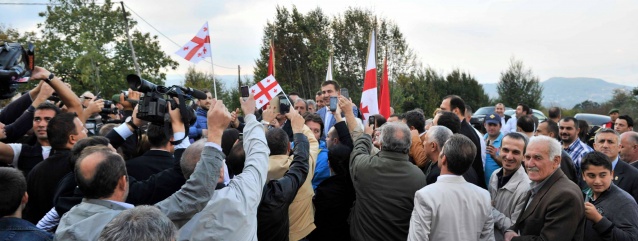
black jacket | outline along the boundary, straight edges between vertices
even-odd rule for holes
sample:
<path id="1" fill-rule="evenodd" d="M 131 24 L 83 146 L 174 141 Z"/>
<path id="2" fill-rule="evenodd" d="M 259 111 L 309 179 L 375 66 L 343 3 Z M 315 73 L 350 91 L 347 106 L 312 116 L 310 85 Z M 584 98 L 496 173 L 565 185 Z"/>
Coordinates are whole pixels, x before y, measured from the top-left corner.
<path id="1" fill-rule="evenodd" d="M 311 240 L 328 240 L 333 241 L 350 240 L 350 227 L 348 221 L 349 214 L 356 196 L 350 176 L 345 174 L 332 176 L 320 183 L 315 191 L 315 195 L 313 199 L 313 203 L 315 207 L 315 221 L 316 229 L 307 237 Z"/>
<path id="2" fill-rule="evenodd" d="M 289 219 L 288 210 L 299 189 L 305 181 L 308 173 L 309 147 L 309 143 L 306 137 L 301 133 L 296 133 L 294 136 L 295 143 L 294 148 L 294 158 L 287 173 L 282 178 L 270 181 L 265 185 L 261 201 L 258 208 L 257 218 L 258 222 L 257 234 L 258 240 L 262 241 L 269 240 L 289 240 Z"/>
<path id="3" fill-rule="evenodd" d="M 481 150 L 480 140 L 473 127 L 464 120 L 461 123 L 461 127 L 459 133 L 464 135 L 470 139 L 475 145 L 477 150 L 476 155 L 472 164 L 472 167 L 478 177 L 484 177 L 484 172 L 482 159 L 481 155 L 482 149 Z M 486 183 L 484 178 L 480 178 L 475 182 L 470 182 L 485 189 L 487 189 Z"/>
<path id="4" fill-rule="evenodd" d="M 54 205 L 53 204 L 54 195 L 58 184 L 66 174 L 72 171 L 73 167 L 70 165 L 69 160 L 71 154 L 70 150 L 54 150 L 54 152 L 45 160 L 35 166 L 31 171 L 27 179 L 27 191 L 29 195 L 29 200 L 23 213 L 23 218 L 33 223 L 37 223 Z"/>
<path id="5" fill-rule="evenodd" d="M 568 153 L 564 150 L 562 150 L 561 157 L 561 163 L 560 167 L 564 174 L 572 181 L 576 184 L 580 186 L 582 180 L 579 180 L 578 177 L 577 172 L 580 172 L 580 170 L 576 170 L 573 161 Z"/>
<path id="6" fill-rule="evenodd" d="M 172 167 L 175 161 L 173 155 L 167 151 L 161 150 L 149 150 L 141 156 L 126 161 L 127 174 L 131 177 L 133 177 L 139 180 L 145 180 L 149 178 L 152 174 L 158 173 L 164 170 Z M 188 141 L 186 138 L 184 141 Z"/>
<path id="7" fill-rule="evenodd" d="M 618 159 L 614 172 L 613 183 L 620 188 L 628 193 L 638 202 L 638 169 L 637 169 L 623 161 Z"/>
<path id="8" fill-rule="evenodd" d="M 26 94 L 24 94 L 16 100 L 7 105 L 0 114 L 0 121 L 6 125 L 5 127 L 6 137 L 2 142 L 9 143 L 15 142 L 26 134 L 32 127 L 32 122 L 34 114 L 35 108 L 31 107 L 32 101 L 30 96 L 27 92 Z"/>

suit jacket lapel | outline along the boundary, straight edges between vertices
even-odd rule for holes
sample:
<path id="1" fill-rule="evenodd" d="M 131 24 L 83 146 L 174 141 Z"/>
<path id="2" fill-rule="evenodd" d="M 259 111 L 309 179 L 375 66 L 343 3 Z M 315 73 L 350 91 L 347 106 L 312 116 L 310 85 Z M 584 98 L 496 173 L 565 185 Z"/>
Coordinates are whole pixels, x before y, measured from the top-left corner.
<path id="1" fill-rule="evenodd" d="M 625 166 L 623 165 L 624 163 L 621 164 L 621 162 L 623 161 L 619 160 L 614 171 L 613 183 L 617 186 L 619 186 L 619 185 L 623 179 L 624 175 L 623 175 L 625 170 Z"/>
<path id="2" fill-rule="evenodd" d="M 524 211 L 522 215 L 517 222 L 525 220 L 528 217 L 532 214 L 544 196 L 557 180 L 561 177 L 562 171 L 559 169 L 557 169 L 554 174 L 551 175 L 547 181 L 540 190 L 536 194 L 531 201 L 531 202 Z"/>

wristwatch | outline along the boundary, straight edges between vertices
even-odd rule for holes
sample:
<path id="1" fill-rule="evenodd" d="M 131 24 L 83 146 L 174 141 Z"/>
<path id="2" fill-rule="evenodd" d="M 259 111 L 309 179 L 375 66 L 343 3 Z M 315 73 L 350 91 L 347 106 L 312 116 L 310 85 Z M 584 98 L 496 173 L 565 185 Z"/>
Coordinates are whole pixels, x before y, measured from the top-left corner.
<path id="1" fill-rule="evenodd" d="M 52 73 L 51 72 L 47 79 L 43 80 L 47 83 L 51 83 L 49 82 L 54 79 L 55 75 Z"/>
<path id="2" fill-rule="evenodd" d="M 270 125 L 270 123 L 264 120 L 263 121 L 262 119 L 261 124 L 266 125 Z"/>

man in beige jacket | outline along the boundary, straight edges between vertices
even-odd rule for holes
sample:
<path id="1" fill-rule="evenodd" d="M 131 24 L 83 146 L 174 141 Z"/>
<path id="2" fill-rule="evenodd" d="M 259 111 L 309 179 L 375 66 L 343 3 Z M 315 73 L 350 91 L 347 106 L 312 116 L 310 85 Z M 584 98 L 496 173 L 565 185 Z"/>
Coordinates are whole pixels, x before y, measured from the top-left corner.
<path id="1" fill-rule="evenodd" d="M 510 132 L 503 137 L 500 150 L 500 156 L 502 159 L 502 167 L 493 172 L 488 187 L 492 201 L 492 216 L 494 220 L 494 236 L 496 241 L 500 241 L 505 240 L 503 236 L 505 231 L 514 224 L 521 213 L 528 198 L 528 192 L 530 189 L 530 180 L 525 171 L 521 166 L 524 156 L 525 149 L 528 141 L 526 137 L 520 133 L 514 132 Z"/>

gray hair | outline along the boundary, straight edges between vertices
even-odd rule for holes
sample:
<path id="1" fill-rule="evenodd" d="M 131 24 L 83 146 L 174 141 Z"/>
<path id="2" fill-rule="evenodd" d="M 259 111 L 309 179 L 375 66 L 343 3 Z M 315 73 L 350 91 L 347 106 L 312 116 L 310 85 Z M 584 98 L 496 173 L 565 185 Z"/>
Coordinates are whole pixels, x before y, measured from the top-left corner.
<path id="1" fill-rule="evenodd" d="M 303 102 L 306 108 L 307 111 L 308 104 L 305 100 L 301 98 L 298 98 L 296 99 L 294 104 L 298 103 L 299 102 Z"/>
<path id="2" fill-rule="evenodd" d="M 598 136 L 602 133 L 607 133 L 616 135 L 618 140 L 617 139 L 617 144 L 620 144 L 620 139 L 621 141 L 620 135 L 619 133 L 612 129 L 606 128 L 602 128 L 596 132 L 594 140 L 596 144 L 598 141 Z"/>
<path id="3" fill-rule="evenodd" d="M 461 134 L 453 134 L 445 143 L 443 150 L 443 154 L 447 159 L 447 169 L 451 172 L 456 175 L 462 175 L 471 167 L 477 152 L 477 148 L 471 140 L 467 137 Z"/>
<path id="4" fill-rule="evenodd" d="M 538 143 L 549 147 L 549 158 L 551 159 L 557 156 L 561 158 L 562 151 L 561 144 L 554 138 L 548 136 L 540 135 L 538 136 L 534 136 L 530 138 L 528 143 L 528 147 L 532 145 L 533 144 Z"/>
<path id="5" fill-rule="evenodd" d="M 453 134 L 451 130 L 448 128 L 444 126 L 433 126 L 427 131 L 426 135 L 428 136 L 428 140 L 436 143 L 439 149 L 443 148 L 444 145 L 447 140 L 450 139 Z"/>
<path id="6" fill-rule="evenodd" d="M 312 105 L 314 110 L 316 110 L 316 104 L 315 100 L 308 99 L 307 101 L 306 99 L 307 106 L 308 106 Z"/>
<path id="7" fill-rule="evenodd" d="M 157 208 L 153 206 L 148 206 L 144 205 L 123 211 L 107 224 L 100 234 L 98 241 L 140 240 L 163 241 L 169 241 L 176 240 L 177 236 L 177 229 L 170 219 Z"/>
<path id="8" fill-rule="evenodd" d="M 386 122 L 380 130 L 381 150 L 385 151 L 396 152 L 407 154 L 409 152 L 411 144 L 411 139 L 410 130 L 406 124 L 402 123 L 388 123 Z"/>
<path id="9" fill-rule="evenodd" d="M 199 161 L 206 142 L 206 138 L 203 138 L 193 143 L 187 148 L 184 151 L 180 160 L 180 166 L 184 177 L 188 180 L 191 175 L 194 171 L 196 166 Z"/>

